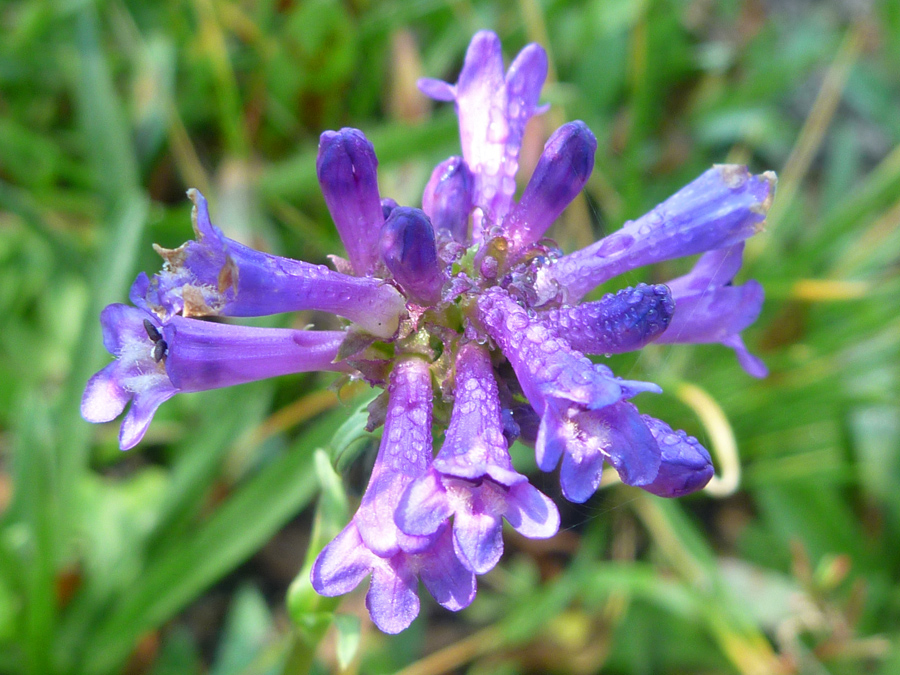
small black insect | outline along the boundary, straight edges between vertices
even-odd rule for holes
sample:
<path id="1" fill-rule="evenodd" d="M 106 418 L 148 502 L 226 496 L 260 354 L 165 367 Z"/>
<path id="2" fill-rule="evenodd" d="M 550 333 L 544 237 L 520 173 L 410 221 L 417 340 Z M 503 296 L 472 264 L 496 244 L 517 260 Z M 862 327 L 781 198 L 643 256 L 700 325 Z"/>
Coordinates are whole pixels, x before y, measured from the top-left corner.
<path id="1" fill-rule="evenodd" d="M 147 319 L 144 319 L 143 322 L 144 327 L 151 341 L 155 343 L 159 343 L 162 339 L 162 335 L 152 322 Z"/>
<path id="2" fill-rule="evenodd" d="M 160 339 L 156 340 L 152 350 L 152 357 L 155 362 L 159 363 L 167 354 L 168 347 L 167 342 L 160 337 Z"/>

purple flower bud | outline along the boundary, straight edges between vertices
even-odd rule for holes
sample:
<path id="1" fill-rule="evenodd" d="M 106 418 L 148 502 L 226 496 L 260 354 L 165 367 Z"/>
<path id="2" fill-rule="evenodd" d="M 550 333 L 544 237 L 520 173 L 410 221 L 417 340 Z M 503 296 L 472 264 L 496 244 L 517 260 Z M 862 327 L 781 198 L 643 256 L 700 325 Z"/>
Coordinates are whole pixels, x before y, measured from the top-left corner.
<path id="1" fill-rule="evenodd" d="M 321 134 L 317 162 L 317 174 L 325 200 L 348 254 L 350 260 L 358 274 L 366 274 L 372 271 L 377 261 L 376 246 L 381 226 L 384 221 L 377 183 L 377 159 L 372 145 L 362 132 L 356 129 L 346 128 L 336 131 L 327 131 Z"/>
<path id="2" fill-rule="evenodd" d="M 472 207 L 474 177 L 462 157 L 452 157 L 437 166 L 434 170 L 423 194 L 423 210 L 430 217 L 436 231 L 445 230 L 458 242 L 465 243 L 467 239 L 469 215 Z"/>
<path id="3" fill-rule="evenodd" d="M 389 401 L 381 444 L 367 489 L 357 512 L 349 524 L 319 555 L 311 572 L 311 584 L 321 595 L 334 596 L 349 592 L 371 571 L 372 578 L 366 604 L 374 622 L 383 632 L 396 633 L 406 628 L 419 612 L 416 577 L 420 576 L 430 592 L 440 604 L 454 611 L 467 606 L 475 596 L 475 576 L 464 567 L 454 552 L 448 528 L 441 527 L 425 536 L 407 535 L 393 522 L 402 494 L 415 479 L 426 473 L 431 461 L 431 445 L 432 389 L 429 365 L 417 358 L 409 358 L 396 364 L 390 378 Z"/>
<path id="4" fill-rule="evenodd" d="M 535 44 L 527 45 L 516 58 L 504 78 L 501 44 L 496 34 L 483 30 L 474 36 L 470 44 L 456 86 L 430 79 L 419 80 L 419 87 L 425 94 L 442 101 L 456 100 L 463 157 L 475 176 L 474 204 L 483 208 L 495 223 L 500 223 L 509 211 L 516 188 L 515 176 L 518 168 L 518 157 L 526 123 L 538 110 L 537 103 L 547 72 L 547 57 L 543 48 Z"/>
<path id="5" fill-rule="evenodd" d="M 775 174 L 768 172 L 753 177 L 745 167 L 736 165 L 716 165 L 650 212 L 596 243 L 559 259 L 554 265 L 546 267 L 539 276 L 538 284 L 546 294 L 554 295 L 557 288 L 563 288 L 568 302 L 574 303 L 599 284 L 635 268 L 667 260 L 732 246 L 759 232 L 762 228 L 774 195 Z"/>
<path id="6" fill-rule="evenodd" d="M 712 478 L 714 470 L 709 453 L 694 437 L 688 435 L 683 431 L 673 431 L 669 425 L 660 420 L 644 415 L 642 418 L 658 443 L 661 454 L 661 463 L 657 478 L 651 483 L 641 488 L 662 497 L 680 497 L 702 489 Z"/>
<path id="7" fill-rule="evenodd" d="M 383 226 L 380 245 L 383 259 L 387 267 L 395 279 L 414 302 L 421 305 L 433 305 L 440 300 L 444 277 L 437 254 L 434 232 L 431 222 L 422 210 L 408 207 L 398 207 L 393 210 Z"/>
<path id="8" fill-rule="evenodd" d="M 454 548 L 462 563 L 475 574 L 484 574 L 495 566 L 503 552 L 502 522 L 504 516 L 521 535 L 532 538 L 547 538 L 556 533 L 559 525 L 559 514 L 553 502 L 527 482 L 527 478 L 514 471 L 503 434 L 497 388 L 489 353 L 482 347 L 471 343 L 462 347 L 458 355 L 454 407 L 445 441 L 431 469 L 411 483 L 401 500 L 394 518 L 400 529 L 409 534 L 426 535 L 438 531 L 452 514 Z"/>
<path id="9" fill-rule="evenodd" d="M 390 337 L 396 330 L 405 307 L 404 299 L 394 288 L 377 279 L 348 276 L 321 266 L 259 252 L 225 237 L 222 232 L 211 224 L 206 201 L 197 190 L 189 190 L 188 195 L 194 201 L 193 220 L 197 238 L 174 250 L 156 248 L 167 262 L 162 272 L 150 279 L 143 273 L 137 278 L 130 295 L 132 302 L 164 318 L 180 313 L 186 316 L 258 316 L 291 311 L 316 310 L 337 314 L 357 323 L 367 331 L 380 337 Z"/>
<path id="10" fill-rule="evenodd" d="M 125 451 L 137 444 L 145 433 L 158 406 L 179 392 L 194 392 L 234 385 L 285 374 L 318 370 L 344 370 L 342 365 L 333 363 L 344 336 L 343 332 L 310 332 L 294 330 L 233 326 L 176 317 L 161 325 L 155 316 L 140 309 L 119 304 L 106 306 L 100 316 L 106 349 L 117 358 L 89 380 L 82 399 L 81 413 L 88 422 L 110 422 L 122 412 L 130 399 L 133 405 L 123 421 L 120 433 L 120 447 Z"/>
<path id="11" fill-rule="evenodd" d="M 573 199 L 580 193 L 592 173 L 597 145 L 596 138 L 583 122 L 575 121 L 566 124 L 556 130 L 545 145 L 544 150 L 520 200 L 504 221 L 505 233 L 517 249 L 539 240 Z"/>
<path id="12" fill-rule="evenodd" d="M 574 349 L 588 354 L 612 354 L 637 350 L 656 339 L 668 328 L 675 309 L 675 303 L 668 288 L 661 284 L 651 286 L 643 283 L 604 296 L 598 301 L 547 310 L 542 316 L 560 332 Z"/>
<path id="13" fill-rule="evenodd" d="M 394 199 L 390 198 L 381 199 L 382 214 L 385 221 L 389 216 L 393 209 L 397 207 L 398 203 Z"/>
<path id="14" fill-rule="evenodd" d="M 748 374 L 760 378 L 765 377 L 768 371 L 764 363 L 747 350 L 739 333 L 755 322 L 761 312 L 764 296 L 763 287 L 753 279 L 737 287 L 730 283 L 740 267 L 743 249 L 743 243 L 732 247 L 703 254 L 690 273 L 669 283 L 675 302 L 675 312 L 668 330 L 655 341 L 662 343 L 707 343 L 718 342 L 735 350 L 739 362 Z"/>

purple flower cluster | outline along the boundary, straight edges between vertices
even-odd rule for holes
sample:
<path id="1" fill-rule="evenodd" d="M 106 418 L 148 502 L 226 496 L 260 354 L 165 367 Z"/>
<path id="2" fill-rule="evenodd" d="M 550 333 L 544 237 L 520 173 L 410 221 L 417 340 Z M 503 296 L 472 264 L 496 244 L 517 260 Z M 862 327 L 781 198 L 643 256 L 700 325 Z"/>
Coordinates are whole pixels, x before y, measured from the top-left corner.
<path id="1" fill-rule="evenodd" d="M 422 209 L 403 207 L 379 195 L 374 148 L 358 129 L 324 132 L 320 142 L 316 174 L 349 259 L 333 258 L 336 270 L 258 252 L 230 239 L 211 224 L 205 199 L 193 189 L 195 239 L 174 250 L 158 249 L 166 263 L 156 276 L 140 275 L 131 289 L 132 306 L 112 304 L 101 314 L 105 347 L 117 358 L 88 381 L 81 414 L 90 422 L 110 422 L 133 400 L 121 428 L 120 446 L 128 450 L 141 440 L 157 407 L 176 393 L 212 389 L 288 373 L 318 370 L 338 371 L 387 389 L 387 405 L 373 408 L 372 424 L 383 424 L 383 435 L 368 487 L 352 521 L 320 554 L 312 570 L 312 584 L 321 595 L 343 595 L 371 574 L 367 603 L 372 619 L 384 632 L 400 632 L 419 614 L 418 579 L 442 606 L 458 611 L 474 599 L 477 576 L 494 568 L 503 553 L 502 520 L 527 538 L 550 538 L 560 526 L 557 506 L 514 469 L 508 448 L 516 439 L 533 446 L 541 471 L 559 470 L 562 492 L 569 501 L 584 502 L 598 489 L 604 464 L 613 465 L 623 482 L 667 498 L 703 488 L 714 472 L 708 452 L 692 437 L 640 412 L 631 401 L 640 392 L 660 392 L 655 384 L 621 379 L 585 355 L 634 351 L 650 343 L 720 343 L 734 349 L 743 368 L 753 376 L 765 376 L 765 366 L 746 349 L 739 334 L 759 316 L 764 293 L 756 281 L 734 286 L 744 240 L 761 230 L 774 192 L 774 174 L 751 175 L 744 166 L 715 166 L 641 218 L 583 250 L 564 256 L 543 234 L 588 182 L 598 142 L 583 122 L 566 123 L 551 136 L 518 202 L 514 199 L 520 147 L 526 123 L 535 113 L 548 66 L 544 50 L 534 43 L 523 50 L 505 73 L 498 36 L 482 31 L 472 39 L 457 84 L 423 79 L 419 88 L 433 98 L 456 103 L 463 153 L 436 166 L 423 194 Z M 702 253 L 691 272 L 664 285 L 640 284 L 585 303 L 580 299 L 603 282 L 641 266 Z M 349 321 L 344 331 L 269 329 L 206 321 L 202 317 L 246 317 L 301 310 L 328 311 Z M 437 407 L 451 419 L 435 454 L 432 418 Z"/>

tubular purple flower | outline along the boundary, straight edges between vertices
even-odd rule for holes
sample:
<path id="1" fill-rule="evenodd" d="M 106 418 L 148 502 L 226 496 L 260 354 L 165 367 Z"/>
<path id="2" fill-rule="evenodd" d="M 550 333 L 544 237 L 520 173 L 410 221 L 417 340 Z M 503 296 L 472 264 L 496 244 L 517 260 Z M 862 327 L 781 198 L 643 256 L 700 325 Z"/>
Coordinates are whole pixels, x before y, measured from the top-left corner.
<path id="1" fill-rule="evenodd" d="M 82 416 L 88 421 L 97 423 L 111 421 L 121 414 L 130 399 L 133 403 L 120 429 L 120 448 L 126 450 L 137 444 L 145 433 L 158 406 L 179 392 L 194 392 L 244 383 L 279 375 L 317 370 L 344 370 L 342 365 L 333 363 L 344 336 L 343 332 L 316 332 L 235 326 L 175 317 L 162 325 L 155 316 L 141 309 L 120 304 L 106 306 L 101 315 L 104 344 L 115 360 L 93 376 L 86 386 L 81 405 Z"/>
<path id="2" fill-rule="evenodd" d="M 514 471 L 503 433 L 497 387 L 489 354 L 484 347 L 469 343 L 460 349 L 456 363 L 456 397 L 444 444 L 430 469 L 411 483 L 401 499 L 395 518 L 400 529 L 408 534 L 427 535 L 437 532 L 453 515 L 453 541 L 456 554 L 466 567 L 477 574 L 484 574 L 496 565 L 503 552 L 502 522 L 504 516 L 521 535 L 532 538 L 545 538 L 555 535 L 559 525 L 559 514 L 553 502 L 530 484 L 525 476 Z"/>
<path id="3" fill-rule="evenodd" d="M 641 283 L 636 286 L 605 295 L 600 300 L 579 305 L 548 309 L 542 316 L 560 333 L 564 335 L 572 348 L 587 354 L 614 354 L 636 350 L 659 338 L 670 324 L 676 305 L 666 285 L 649 285 Z"/>
<path id="4" fill-rule="evenodd" d="M 539 240 L 568 205 L 582 190 L 593 170 L 597 143 L 596 138 L 583 122 L 576 121 L 565 124 L 555 131 L 546 144 L 536 167 L 519 201 L 512 209 L 503 224 L 505 234 L 515 248 L 520 249 Z"/>
<path id="5" fill-rule="evenodd" d="M 432 444 L 431 424 L 433 395 L 429 365 L 414 357 L 396 363 L 390 379 L 388 407 L 381 444 L 367 489 L 357 512 L 349 524 L 319 555 L 311 572 L 311 584 L 321 595 L 332 596 L 349 592 L 371 571 L 372 578 L 366 604 L 374 621 L 384 632 L 395 633 L 407 628 L 419 611 L 416 575 L 420 575 L 428 590 L 440 604 L 454 611 L 467 606 L 475 596 L 474 575 L 464 567 L 455 554 L 449 531 L 444 527 L 426 536 L 413 536 L 402 532 L 394 522 L 394 516 L 402 495 L 411 483 L 426 472 L 431 462 Z"/>
<path id="6" fill-rule="evenodd" d="M 377 159 L 372 145 L 362 132 L 356 129 L 345 128 L 338 131 L 327 131 L 321 134 L 316 167 L 318 179 L 327 205 L 354 269 L 360 276 L 372 272 L 377 261 L 377 241 L 384 218 L 377 183 Z"/>
<path id="7" fill-rule="evenodd" d="M 618 380 L 605 365 L 594 364 L 567 344 L 550 326 L 536 318 L 532 318 L 506 292 L 489 288 L 478 300 L 477 314 L 480 324 L 501 349 L 515 372 L 520 386 L 541 419 L 535 447 L 538 466 L 545 471 L 551 471 L 563 457 L 561 481 L 565 498 L 579 502 L 585 501 L 598 488 L 603 460 L 610 461 L 628 484 L 641 486 L 650 482 L 656 477 L 659 465 L 659 451 L 648 430 L 632 407 L 617 404 L 642 391 L 661 392 L 655 384 Z"/>
<path id="8" fill-rule="evenodd" d="M 493 222 L 499 224 L 509 211 L 516 188 L 515 176 L 518 168 L 518 157 L 526 123 L 538 110 L 537 103 L 547 72 L 546 52 L 539 45 L 529 44 L 519 53 L 504 78 L 501 45 L 496 33 L 481 31 L 474 36 L 470 44 L 456 85 L 430 79 L 419 80 L 419 89 L 427 95 L 442 101 L 456 100 L 463 157 L 475 176 L 475 205 L 481 207 Z"/>
<path id="9" fill-rule="evenodd" d="M 651 483 L 641 488 L 662 497 L 672 498 L 686 495 L 703 488 L 713 476 L 714 470 L 709 453 L 694 437 L 688 435 L 683 431 L 673 431 L 671 427 L 663 421 L 644 415 L 642 418 L 658 443 L 661 454 L 661 462 L 657 478 Z"/>
<path id="10" fill-rule="evenodd" d="M 433 305 L 441 299 L 441 291 L 445 278 L 438 259 L 434 232 L 431 222 L 422 210 L 408 207 L 396 207 L 391 212 L 384 224 L 381 235 L 380 248 L 384 262 L 396 281 L 403 289 L 409 298 L 421 305 Z"/>
<path id="11" fill-rule="evenodd" d="M 469 215 L 473 207 L 473 191 L 474 177 L 462 157 L 455 156 L 444 161 L 435 168 L 425 188 L 422 199 L 423 209 L 430 218 L 436 232 L 445 230 L 458 242 L 465 243 L 467 239 Z"/>
<path id="12" fill-rule="evenodd" d="M 539 295 L 553 298 L 561 289 L 567 302 L 574 303 L 595 287 L 611 278 L 636 268 L 670 259 L 732 246 L 759 232 L 762 228 L 774 195 L 775 175 L 770 171 L 753 177 L 745 167 L 736 165 L 717 165 L 646 214 L 596 243 L 581 250 L 563 257 L 541 270 L 536 283 Z"/>
<path id="13" fill-rule="evenodd" d="M 740 267 L 743 249 L 743 243 L 732 247 L 707 253 L 700 258 L 691 272 L 668 283 L 676 303 L 676 310 L 668 330 L 655 341 L 662 343 L 709 343 L 718 342 L 735 350 L 739 363 L 749 375 L 759 378 L 765 377 L 768 371 L 764 363 L 757 357 L 749 353 L 739 333 L 755 322 L 761 312 L 764 296 L 763 287 L 753 279 L 735 287 L 730 283 Z"/>
<path id="14" fill-rule="evenodd" d="M 390 337 L 396 331 L 405 308 L 404 299 L 396 290 L 379 279 L 354 277 L 324 267 L 256 251 L 224 236 L 220 230 L 211 224 L 206 199 L 194 189 L 187 191 L 194 204 L 192 219 L 197 238 L 173 250 L 156 248 L 166 261 L 164 270 L 149 280 L 146 274 L 139 275 L 130 293 L 132 302 L 165 319 L 179 313 L 185 316 L 259 316 L 292 311 L 315 310 L 337 314 L 357 323 L 365 330 L 380 337 Z"/>

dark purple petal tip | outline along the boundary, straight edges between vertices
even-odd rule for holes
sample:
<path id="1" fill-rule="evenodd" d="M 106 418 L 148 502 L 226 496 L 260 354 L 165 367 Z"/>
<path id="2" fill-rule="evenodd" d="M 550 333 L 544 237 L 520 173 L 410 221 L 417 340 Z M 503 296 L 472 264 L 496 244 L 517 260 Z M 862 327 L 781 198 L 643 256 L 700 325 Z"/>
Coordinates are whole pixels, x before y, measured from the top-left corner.
<path id="1" fill-rule="evenodd" d="M 545 145 L 544 150 L 519 202 L 513 209 L 505 222 L 508 237 L 519 246 L 530 244 L 541 238 L 546 231 L 584 187 L 593 169 L 597 143 L 596 138 L 583 122 L 575 121 L 563 125 L 552 135 Z"/>
<path id="2" fill-rule="evenodd" d="M 440 293 L 444 279 L 437 253 L 434 231 L 431 222 L 422 210 L 408 207 L 396 207 L 391 213 L 382 228 L 380 247 L 383 259 L 394 278 L 414 301 L 422 305 L 431 305 L 440 300 Z"/>
<path id="3" fill-rule="evenodd" d="M 643 414 L 643 420 L 656 440 L 660 449 L 661 461 L 657 477 L 651 483 L 640 486 L 645 490 L 662 497 L 680 497 L 701 489 L 710 481 L 715 471 L 708 451 L 693 437 L 688 435 L 683 431 L 673 431 L 671 427 L 662 421 Z"/>
<path id="4" fill-rule="evenodd" d="M 436 231 L 445 230 L 458 242 L 463 243 L 467 240 L 469 215 L 473 207 L 474 177 L 462 157 L 451 157 L 437 166 L 434 170 L 423 194 L 423 209 L 430 218 Z"/>
<path id="5" fill-rule="evenodd" d="M 345 128 L 338 131 L 326 131 L 321 135 L 317 160 L 317 174 L 325 200 L 352 263 L 358 273 L 365 274 L 372 270 L 376 261 L 375 246 L 381 225 L 384 220 L 377 183 L 377 159 L 372 145 L 362 132 L 356 129 Z"/>

